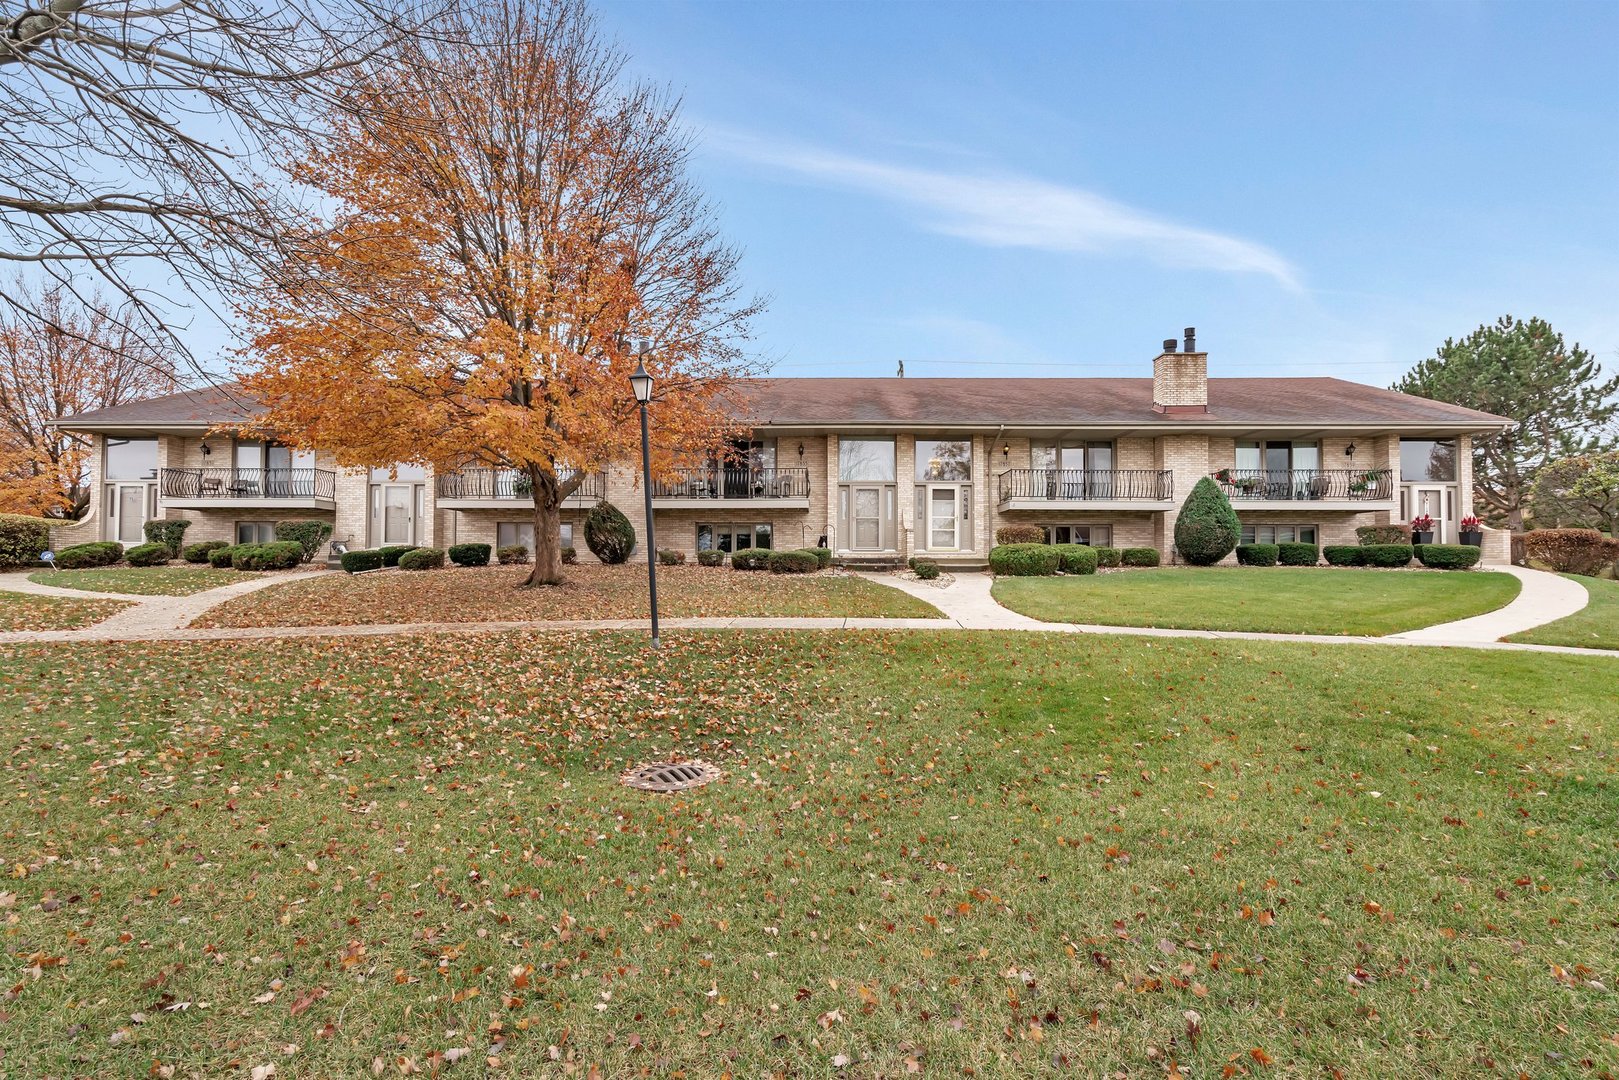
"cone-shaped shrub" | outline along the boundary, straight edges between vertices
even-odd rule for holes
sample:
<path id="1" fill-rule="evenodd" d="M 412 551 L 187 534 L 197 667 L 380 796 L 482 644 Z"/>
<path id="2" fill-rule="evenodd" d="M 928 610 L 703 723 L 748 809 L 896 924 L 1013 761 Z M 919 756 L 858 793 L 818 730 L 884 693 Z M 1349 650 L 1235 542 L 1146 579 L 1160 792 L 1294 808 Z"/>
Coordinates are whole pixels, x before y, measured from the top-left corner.
<path id="1" fill-rule="evenodd" d="M 586 543 L 589 549 L 602 563 L 612 565 L 625 563 L 633 551 L 636 539 L 634 528 L 626 516 L 615 506 L 604 500 L 595 505 L 587 516 L 584 527 Z"/>
<path id="2" fill-rule="evenodd" d="M 1201 478 L 1183 503 L 1174 531 L 1175 544 L 1182 558 L 1193 565 L 1206 566 L 1215 564 L 1232 552 L 1240 539 L 1241 529 L 1238 517 L 1218 485 L 1210 477 Z"/>

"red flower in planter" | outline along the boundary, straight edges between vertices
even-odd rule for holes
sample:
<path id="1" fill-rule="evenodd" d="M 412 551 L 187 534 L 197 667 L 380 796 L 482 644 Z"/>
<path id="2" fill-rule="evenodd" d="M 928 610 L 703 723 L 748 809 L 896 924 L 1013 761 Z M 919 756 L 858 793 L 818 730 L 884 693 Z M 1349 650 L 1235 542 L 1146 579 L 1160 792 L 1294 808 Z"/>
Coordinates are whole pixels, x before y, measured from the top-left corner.
<path id="1" fill-rule="evenodd" d="M 1423 514 L 1411 520 L 1410 527 L 1413 532 L 1428 532 L 1433 530 L 1434 524 L 1434 520 L 1431 515 Z"/>
<path id="2" fill-rule="evenodd" d="M 1468 515 L 1461 519 L 1460 524 L 1461 531 L 1470 532 L 1482 531 L 1482 522 L 1480 518 L 1474 515 Z"/>

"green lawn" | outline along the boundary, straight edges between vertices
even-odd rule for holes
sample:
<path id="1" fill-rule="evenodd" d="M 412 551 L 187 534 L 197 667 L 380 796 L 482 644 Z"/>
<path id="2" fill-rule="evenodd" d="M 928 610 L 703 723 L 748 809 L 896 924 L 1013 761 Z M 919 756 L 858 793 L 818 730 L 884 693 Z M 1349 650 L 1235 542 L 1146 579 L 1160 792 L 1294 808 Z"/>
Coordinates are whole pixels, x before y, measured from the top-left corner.
<path id="1" fill-rule="evenodd" d="M 1043 621 L 1185 629 L 1380 636 L 1476 615 L 1501 607 L 1516 597 L 1520 583 L 1508 574 L 1480 572 L 1383 571 L 1346 568 L 1163 568 L 1083 576 L 997 579 L 992 594 L 1002 605 Z"/>
<path id="2" fill-rule="evenodd" d="M 1198 1075 L 1601 1075 L 1619 1068 L 1613 817 L 1619 732 L 1608 657 L 1025 634 L 671 634 L 657 655 L 637 636 L 510 633 L 268 642 L 88 644 L 0 648 L 0 827 L 7 869 L 0 909 L 11 967 L 0 1008 L 8 1075 L 212 1076 L 277 1066 L 277 1078 L 424 1073 L 509 1075 L 796 1076 L 939 1076 L 1162 1075 L 1172 1063 Z M 625 765 L 673 753 L 704 755 L 726 770 L 721 782 L 682 797 L 638 794 L 615 783 Z"/>
<path id="3" fill-rule="evenodd" d="M 1564 575 L 1585 587 L 1590 595 L 1588 606 L 1570 617 L 1504 639 L 1508 641 L 1605 649 L 1619 649 L 1619 581 L 1592 578 L 1573 575 Z"/>
<path id="4" fill-rule="evenodd" d="M 40 630 L 77 629 L 96 623 L 129 606 L 130 602 L 104 599 L 78 599 L 17 593 L 0 589 L 0 632 Z"/>
<path id="5" fill-rule="evenodd" d="M 142 595 L 188 595 L 263 575 L 225 569 L 191 566 L 167 566 L 163 567 L 114 567 L 67 571 L 40 571 L 29 575 L 29 580 L 46 585 L 94 592 Z"/>

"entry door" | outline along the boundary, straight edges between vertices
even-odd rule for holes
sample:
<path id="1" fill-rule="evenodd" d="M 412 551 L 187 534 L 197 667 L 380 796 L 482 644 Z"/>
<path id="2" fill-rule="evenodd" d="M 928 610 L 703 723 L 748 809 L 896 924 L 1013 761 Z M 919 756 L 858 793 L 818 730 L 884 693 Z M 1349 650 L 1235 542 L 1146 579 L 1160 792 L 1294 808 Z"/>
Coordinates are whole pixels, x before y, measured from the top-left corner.
<path id="1" fill-rule="evenodd" d="M 1443 486 L 1419 486 L 1412 487 L 1410 503 L 1412 508 L 1408 518 L 1413 518 L 1426 514 L 1434 519 L 1434 538 L 1437 543 L 1451 543 L 1449 515 L 1447 511 L 1447 496 L 1449 489 Z"/>
<path id="2" fill-rule="evenodd" d="M 927 498 L 928 520 L 927 548 L 931 551 L 953 551 L 959 549 L 960 489 L 953 487 L 929 487 Z"/>
<path id="3" fill-rule="evenodd" d="M 144 543 L 143 527 L 148 518 L 148 484 L 115 484 L 112 489 L 109 510 L 109 538 L 127 546 Z"/>
<path id="4" fill-rule="evenodd" d="M 382 543 L 386 545 L 409 544 L 415 542 L 414 518 L 414 490 L 412 485 L 397 485 L 389 484 L 382 487 Z"/>
<path id="5" fill-rule="evenodd" d="M 852 508 L 851 512 L 852 541 L 851 548 L 855 550 L 882 550 L 882 487 L 856 487 L 851 490 Z"/>

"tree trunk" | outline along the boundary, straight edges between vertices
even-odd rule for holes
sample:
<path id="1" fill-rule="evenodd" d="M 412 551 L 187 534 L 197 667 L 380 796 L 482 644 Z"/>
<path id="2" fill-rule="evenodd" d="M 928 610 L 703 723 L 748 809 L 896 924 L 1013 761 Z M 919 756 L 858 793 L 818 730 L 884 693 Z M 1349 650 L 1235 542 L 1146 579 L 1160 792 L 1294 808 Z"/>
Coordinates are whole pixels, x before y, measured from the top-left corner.
<path id="1" fill-rule="evenodd" d="M 564 581 L 560 535 L 560 505 L 551 494 L 543 493 L 537 484 L 534 489 L 534 509 L 533 513 L 534 535 L 533 567 L 529 577 L 524 583 L 525 587 L 562 585 Z"/>

